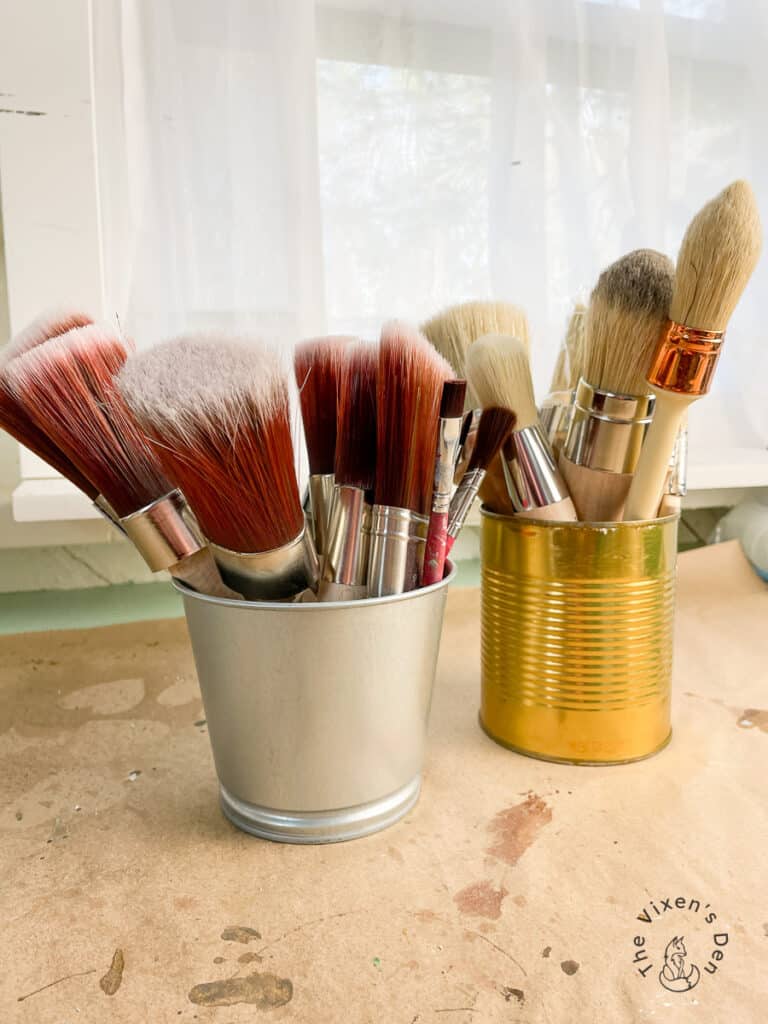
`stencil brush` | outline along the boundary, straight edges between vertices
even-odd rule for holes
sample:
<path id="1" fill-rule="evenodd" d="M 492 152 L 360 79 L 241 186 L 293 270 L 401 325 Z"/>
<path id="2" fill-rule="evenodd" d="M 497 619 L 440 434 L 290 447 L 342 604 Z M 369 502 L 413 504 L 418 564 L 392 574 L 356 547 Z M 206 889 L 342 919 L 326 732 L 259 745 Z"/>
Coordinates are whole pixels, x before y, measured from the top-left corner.
<path id="1" fill-rule="evenodd" d="M 461 440 L 466 380 L 447 380 L 443 386 L 439 417 L 438 441 L 435 462 L 431 513 L 425 549 L 422 578 L 422 587 L 440 582 L 443 578 L 447 547 L 448 518 L 456 463 Z"/>
<path id="2" fill-rule="evenodd" d="M 540 426 L 533 393 L 533 387 L 527 353 L 524 344 L 516 338 L 490 335 L 477 341 L 470 352 L 467 369 L 468 378 L 483 406 L 499 406 L 514 410 L 517 417 L 516 426 L 503 445 L 500 457 L 512 511 L 530 518 L 570 522 L 577 517 L 565 483 L 557 468 L 551 448 Z"/>
<path id="3" fill-rule="evenodd" d="M 202 539 L 181 495 L 172 487 L 116 387 L 114 378 L 123 366 L 131 346 L 108 326 L 93 325 L 77 328 L 29 349 L 11 361 L 7 369 L 7 381 L 33 420 L 96 489 L 153 571 L 168 570 L 172 575 L 185 579 L 196 589 L 228 594 L 211 564 Z"/>
<path id="4" fill-rule="evenodd" d="M 647 371 L 647 381 L 656 397 L 654 416 L 646 437 L 626 502 L 625 520 L 640 520 L 653 517 L 657 514 L 671 455 L 681 423 L 691 403 L 709 391 L 728 323 L 758 261 L 762 243 L 760 218 L 752 188 L 744 181 L 735 181 L 703 207 L 689 225 L 679 252 L 668 321 L 664 325 Z"/>
<path id="5" fill-rule="evenodd" d="M 310 510 L 317 550 L 321 556 L 326 551 L 328 522 L 333 494 L 337 422 L 338 376 L 346 345 L 351 339 L 343 337 L 328 337 L 306 341 L 297 346 L 294 356 L 294 370 L 298 388 L 309 462 L 309 492 Z"/>
<path id="6" fill-rule="evenodd" d="M 450 504 L 447 533 L 446 554 L 449 554 L 458 535 L 464 524 L 489 467 L 516 424 L 516 416 L 511 410 L 493 406 L 483 409 L 479 419 L 476 441 L 466 472 L 462 477 Z"/>
<path id="7" fill-rule="evenodd" d="M 580 520 L 591 522 L 621 522 L 624 506 L 653 408 L 654 399 L 644 377 L 661 329 L 668 316 L 674 277 L 674 266 L 667 256 L 647 248 L 626 254 L 602 272 L 591 295 L 586 318 L 583 375 L 577 385 L 571 420 L 559 462 Z"/>
<path id="8" fill-rule="evenodd" d="M 304 521 L 294 466 L 287 382 L 276 356 L 267 349 L 223 334 L 178 337 L 129 358 L 117 381 L 123 396 L 149 438 L 166 473 L 180 486 L 210 547 L 225 583 L 250 600 L 279 600 L 293 597 L 307 588 L 316 588 L 319 571 L 317 557 Z"/>
<path id="9" fill-rule="evenodd" d="M 372 513 L 372 530 L 368 585 L 368 596 L 376 597 L 405 592 L 417 588 L 430 509 L 439 414 L 443 383 L 454 375 L 449 365 L 419 332 L 403 324 L 392 322 L 384 326 L 380 340 L 377 385 L 377 439 L 375 501 Z"/>
<path id="10" fill-rule="evenodd" d="M 463 379 L 466 375 L 466 362 L 471 345 L 480 337 L 490 334 L 510 335 L 520 338 L 528 349 L 529 343 L 529 326 L 525 311 L 520 307 L 506 302 L 473 301 L 451 306 L 424 323 L 421 331 L 437 350 L 453 367 L 455 377 Z M 469 387 L 465 401 L 465 409 L 476 409 L 480 404 Z"/>
<path id="11" fill-rule="evenodd" d="M 319 594 L 321 600 L 355 600 L 366 596 L 371 523 L 371 498 L 375 480 L 376 452 L 376 382 L 378 367 L 378 346 L 363 342 L 349 344 L 343 359 L 339 375 L 337 413 L 337 435 L 334 468 L 335 485 L 326 552 Z"/>

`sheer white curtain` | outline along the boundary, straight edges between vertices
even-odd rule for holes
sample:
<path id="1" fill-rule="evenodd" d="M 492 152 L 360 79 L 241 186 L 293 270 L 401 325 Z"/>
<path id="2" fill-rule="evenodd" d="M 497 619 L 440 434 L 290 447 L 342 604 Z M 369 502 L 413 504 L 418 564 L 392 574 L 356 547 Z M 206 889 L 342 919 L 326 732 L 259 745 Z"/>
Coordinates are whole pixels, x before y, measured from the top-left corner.
<path id="1" fill-rule="evenodd" d="M 765 119 L 767 18 L 762 4 L 731 0 L 337 0 L 333 4 L 306 0 L 101 0 L 93 5 L 96 108 L 108 309 L 116 308 L 144 344 L 184 326 L 248 326 L 285 342 L 326 329 L 375 336 L 382 319 L 395 315 L 417 321 L 452 302 L 473 298 L 508 298 L 527 307 L 533 327 L 535 377 L 544 389 L 570 304 L 586 296 L 601 268 L 631 248 L 650 245 L 674 256 L 687 221 L 703 202 L 736 176 L 749 177 L 761 201 L 768 196 Z M 692 457 L 703 462 L 714 447 L 766 448 L 768 352 L 757 302 L 768 281 L 765 260 L 734 317 L 713 396 L 692 409 Z"/>

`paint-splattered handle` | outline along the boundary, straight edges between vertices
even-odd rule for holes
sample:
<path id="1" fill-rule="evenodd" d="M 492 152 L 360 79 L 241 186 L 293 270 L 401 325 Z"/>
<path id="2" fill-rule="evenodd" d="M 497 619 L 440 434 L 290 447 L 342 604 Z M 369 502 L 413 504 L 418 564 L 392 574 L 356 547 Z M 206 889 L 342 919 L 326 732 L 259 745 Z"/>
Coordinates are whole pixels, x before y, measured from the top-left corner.
<path id="1" fill-rule="evenodd" d="M 443 577 L 447 548 L 447 541 L 448 513 L 431 513 L 426 543 L 422 578 L 422 586 L 427 586 L 441 581 Z"/>

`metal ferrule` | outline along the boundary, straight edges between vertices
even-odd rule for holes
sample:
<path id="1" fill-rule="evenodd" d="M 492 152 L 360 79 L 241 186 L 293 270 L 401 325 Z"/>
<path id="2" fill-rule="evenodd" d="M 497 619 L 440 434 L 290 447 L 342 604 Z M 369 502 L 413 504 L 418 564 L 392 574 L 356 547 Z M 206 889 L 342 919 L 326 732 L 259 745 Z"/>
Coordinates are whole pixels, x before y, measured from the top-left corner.
<path id="1" fill-rule="evenodd" d="M 453 487 L 455 469 L 460 439 L 462 423 L 462 417 L 457 418 L 440 418 L 439 423 L 435 471 L 433 484 L 432 511 L 439 514 L 447 513 L 449 509 Z"/>
<path id="2" fill-rule="evenodd" d="M 480 420 L 482 413 L 482 408 L 477 408 L 465 413 L 465 418 L 470 417 L 470 424 L 463 443 L 460 446 L 457 455 L 454 476 L 454 481 L 461 481 L 466 473 L 469 463 L 475 447 Z"/>
<path id="3" fill-rule="evenodd" d="M 116 512 L 107 499 L 99 493 L 94 499 L 92 503 L 95 509 L 108 521 L 122 533 L 125 534 L 125 531 Z"/>
<path id="4" fill-rule="evenodd" d="M 511 433 L 503 446 L 501 460 L 510 500 L 516 513 L 526 512 L 534 509 L 543 508 L 569 497 L 569 492 L 554 459 L 551 448 L 539 424 L 534 424 Z"/>
<path id="5" fill-rule="evenodd" d="M 721 351 L 724 332 L 698 330 L 670 320 L 664 329 L 655 352 L 650 372 L 647 379 L 652 386 L 667 391 L 698 397 L 708 393 Z"/>
<path id="6" fill-rule="evenodd" d="M 484 478 L 486 474 L 486 470 L 478 468 L 465 473 L 450 503 L 447 533 L 449 537 L 456 538 L 464 524 Z"/>
<path id="7" fill-rule="evenodd" d="M 206 542 L 193 515 L 180 491 L 174 490 L 145 507 L 120 520 L 123 529 L 152 571 L 166 570 L 185 558 L 199 551 L 206 546 Z"/>
<path id="8" fill-rule="evenodd" d="M 632 396 L 619 394 L 596 388 L 582 378 L 577 386 L 571 422 L 563 448 L 563 455 L 576 465 L 614 473 L 633 473 L 636 468 L 647 427 L 651 420 L 655 401 L 654 395 Z"/>
<path id="9" fill-rule="evenodd" d="M 680 497 L 687 495 L 688 440 L 688 434 L 687 423 L 683 423 L 679 430 L 670 462 L 670 473 L 666 493 L 672 495 Z"/>
<path id="10" fill-rule="evenodd" d="M 364 586 L 367 582 L 368 561 L 371 531 L 371 506 L 366 500 L 364 489 L 345 485 L 336 485 L 332 508 L 327 548 L 323 565 L 323 579 L 348 586 Z"/>
<path id="11" fill-rule="evenodd" d="M 410 510 L 382 505 L 373 505 L 371 520 L 371 545 L 368 576 L 368 597 L 380 597 L 403 593 L 417 588 L 424 554 L 429 519 Z"/>
<path id="12" fill-rule="evenodd" d="M 314 535 L 315 546 L 318 554 L 323 555 L 326 550 L 329 523 L 334 493 L 334 474 L 314 474 L 309 476 L 308 487 Z"/>
<path id="13" fill-rule="evenodd" d="M 319 579 L 319 561 L 310 532 L 305 526 L 298 536 L 288 543 L 270 551 L 251 553 L 238 553 L 212 543 L 210 548 L 224 582 L 248 600 L 281 600 L 293 597 L 307 589 L 315 590 Z"/>
<path id="14" fill-rule="evenodd" d="M 573 415 L 574 409 L 575 390 L 564 390 L 549 393 L 545 399 L 539 411 L 539 419 L 543 430 L 553 449 L 555 456 L 559 453 L 565 442 Z"/>

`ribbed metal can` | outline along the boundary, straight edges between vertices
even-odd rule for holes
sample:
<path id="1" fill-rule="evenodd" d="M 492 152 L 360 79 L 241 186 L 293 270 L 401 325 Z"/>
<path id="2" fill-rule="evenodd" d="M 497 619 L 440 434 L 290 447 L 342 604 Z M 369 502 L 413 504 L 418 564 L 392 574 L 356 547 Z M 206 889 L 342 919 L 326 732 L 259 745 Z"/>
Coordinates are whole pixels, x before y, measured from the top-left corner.
<path id="1" fill-rule="evenodd" d="M 516 751 L 547 760 L 587 764 L 621 763 L 647 757 L 666 745 L 670 737 L 670 704 L 678 516 L 642 522 L 592 524 L 537 521 L 498 515 L 482 509 L 482 642 L 481 725 L 491 738 Z"/>

